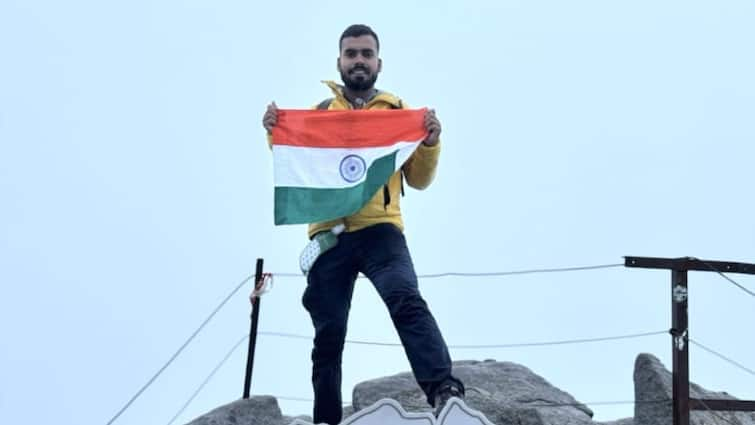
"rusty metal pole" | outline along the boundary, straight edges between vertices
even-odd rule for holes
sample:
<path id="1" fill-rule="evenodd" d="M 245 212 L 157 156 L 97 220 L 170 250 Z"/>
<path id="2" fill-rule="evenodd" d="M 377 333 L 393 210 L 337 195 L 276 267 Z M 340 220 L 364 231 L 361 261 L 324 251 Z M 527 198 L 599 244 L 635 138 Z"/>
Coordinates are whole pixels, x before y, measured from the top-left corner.
<path id="1" fill-rule="evenodd" d="M 673 411 L 673 425 L 690 425 L 690 416 L 689 385 L 689 372 L 688 298 L 688 272 L 684 270 L 672 270 L 672 347 L 673 379 L 672 383 Z"/>
<path id="2" fill-rule="evenodd" d="M 260 304 L 260 297 L 256 296 L 251 299 L 252 306 L 251 321 L 251 325 L 249 339 L 248 352 L 246 370 L 243 394 L 243 399 L 248 399 L 250 395 L 250 391 L 256 343 Z M 263 276 L 263 259 L 259 258 L 256 263 L 255 279 L 254 282 L 253 290 L 256 290 Z"/>
<path id="3" fill-rule="evenodd" d="M 720 273 L 724 278 L 723 272 L 755 275 L 755 264 L 706 260 L 702 260 L 692 257 L 673 258 L 641 257 L 626 256 L 625 261 L 625 267 L 655 269 L 664 269 L 672 271 L 672 325 L 671 334 L 673 335 L 672 346 L 673 375 L 672 388 L 673 403 L 672 408 L 673 425 L 690 425 L 690 410 L 721 411 L 755 411 L 755 400 L 738 400 L 706 399 L 690 398 L 689 391 L 689 353 L 688 349 L 690 340 L 688 330 L 688 278 L 687 274 L 689 270 Z M 753 295 L 750 291 L 733 281 L 742 289 Z"/>

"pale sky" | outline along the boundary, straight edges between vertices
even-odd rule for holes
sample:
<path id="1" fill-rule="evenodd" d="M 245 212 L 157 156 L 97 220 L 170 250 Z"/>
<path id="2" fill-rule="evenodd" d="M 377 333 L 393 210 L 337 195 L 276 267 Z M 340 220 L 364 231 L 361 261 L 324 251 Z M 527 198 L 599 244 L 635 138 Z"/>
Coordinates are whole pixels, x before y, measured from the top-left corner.
<path id="1" fill-rule="evenodd" d="M 396 93 L 412 107 L 434 107 L 443 125 L 441 158 L 436 181 L 425 191 L 408 190 L 402 201 L 407 237 L 418 273 L 480 272 L 621 263 L 624 255 L 679 257 L 755 262 L 755 232 L 752 161 L 755 156 L 755 3 L 748 1 L 538 1 L 264 2 L 134 1 L 128 2 L 3 0 L 0 11 L 0 423 L 105 424 L 168 359 L 234 287 L 253 272 L 255 258 L 264 257 L 266 272 L 296 273 L 299 252 L 306 242 L 306 226 L 274 227 L 271 159 L 260 122 L 266 104 L 274 99 L 281 108 L 306 108 L 331 95 L 320 79 L 336 79 L 337 38 L 350 23 L 369 23 L 380 36 L 383 67 L 377 87 Z M 670 272 L 614 268 L 596 271 L 503 277 L 422 279 L 420 286 L 449 345 L 524 343 L 661 331 L 670 328 Z M 630 340 L 521 349 L 452 350 L 452 358 L 520 362 L 584 403 L 633 400 L 632 363 L 639 352 L 651 352 L 671 368 L 671 337 L 658 335 Z M 249 285 L 237 293 L 184 352 L 115 423 L 120 424 L 166 424 L 228 351 L 249 329 Z M 755 298 L 712 273 L 690 273 L 690 336 L 754 370 Z M 261 335 L 258 342 L 252 393 L 311 400 L 309 341 Z M 260 331 L 312 335 L 311 323 L 300 302 L 304 278 L 279 276 L 262 302 Z M 347 345 L 344 360 L 344 400 L 358 382 L 410 370 L 401 348 Z M 361 341 L 398 342 L 387 313 L 368 280 L 358 281 L 347 338 Z M 183 423 L 242 396 L 246 345 L 237 350 L 176 422 Z M 693 346 L 690 375 L 699 385 L 755 400 L 755 377 Z M 591 405 L 597 421 L 633 416 L 633 405 Z M 279 400 L 285 415 L 312 414 L 310 401 Z M 755 276 L 730 276 L 754 292 Z"/>

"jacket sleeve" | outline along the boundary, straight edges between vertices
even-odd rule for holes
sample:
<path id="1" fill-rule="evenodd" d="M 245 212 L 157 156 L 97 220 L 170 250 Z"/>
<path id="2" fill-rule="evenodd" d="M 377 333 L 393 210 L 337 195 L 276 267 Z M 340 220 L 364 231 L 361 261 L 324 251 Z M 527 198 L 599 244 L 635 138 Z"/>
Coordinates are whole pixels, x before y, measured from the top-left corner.
<path id="1" fill-rule="evenodd" d="M 429 186 L 433 180 L 436 172 L 440 151 L 440 142 L 433 146 L 428 146 L 421 143 L 403 166 L 402 168 L 408 185 L 416 189 L 422 190 Z"/>
<path id="2" fill-rule="evenodd" d="M 441 144 L 440 140 L 435 146 L 427 146 L 422 142 L 402 167 L 402 169 L 408 185 L 413 188 L 420 190 L 427 188 L 432 182 L 435 176 L 439 158 Z M 409 107 L 404 101 L 402 107 L 409 110 Z"/>

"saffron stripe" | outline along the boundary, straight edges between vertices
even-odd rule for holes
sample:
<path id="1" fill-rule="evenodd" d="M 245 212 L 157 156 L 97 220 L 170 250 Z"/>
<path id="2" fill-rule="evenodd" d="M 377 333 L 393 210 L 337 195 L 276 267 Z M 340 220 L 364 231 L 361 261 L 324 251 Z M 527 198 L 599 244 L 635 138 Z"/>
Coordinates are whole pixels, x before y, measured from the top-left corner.
<path id="1" fill-rule="evenodd" d="M 390 146 L 398 140 L 424 140 L 427 135 L 424 125 L 425 108 L 413 110 L 354 110 L 342 111 L 298 110 L 278 110 L 278 123 L 272 130 L 273 145 L 283 145 L 332 148 L 352 148 Z"/>

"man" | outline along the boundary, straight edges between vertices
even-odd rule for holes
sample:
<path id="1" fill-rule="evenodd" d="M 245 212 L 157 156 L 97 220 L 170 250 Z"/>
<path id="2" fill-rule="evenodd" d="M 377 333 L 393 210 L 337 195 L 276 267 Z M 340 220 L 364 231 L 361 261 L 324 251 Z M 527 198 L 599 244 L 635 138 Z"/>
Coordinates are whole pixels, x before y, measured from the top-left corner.
<path id="1" fill-rule="evenodd" d="M 451 361 L 448 350 L 436 323 L 418 289 L 417 279 L 403 233 L 403 225 L 399 205 L 404 177 L 410 186 L 422 190 L 430 184 L 434 176 L 440 149 L 439 137 L 441 125 L 432 109 L 425 114 L 424 122 L 428 135 L 400 170 L 396 172 L 362 209 L 353 215 L 326 222 L 309 224 L 309 237 L 343 223 L 347 228 L 339 237 L 337 245 L 317 259 L 308 274 L 308 284 L 301 301 L 310 314 L 315 330 L 312 379 L 315 397 L 313 417 L 314 423 L 338 424 L 342 420 L 341 365 L 348 317 L 355 280 L 360 271 L 369 278 L 385 303 L 400 337 L 417 382 L 427 396 L 428 403 L 436 408 L 436 415 L 451 396 L 464 397 L 464 384 L 451 374 Z M 399 98 L 389 93 L 377 90 L 374 86 L 382 66 L 379 56 L 379 39 L 371 28 L 364 25 L 352 25 L 345 30 L 339 40 L 337 67 L 344 85 L 326 82 L 335 96 L 319 104 L 317 109 L 399 109 L 405 107 Z M 263 116 L 263 125 L 269 136 L 277 122 L 277 106 L 272 102 Z"/>

